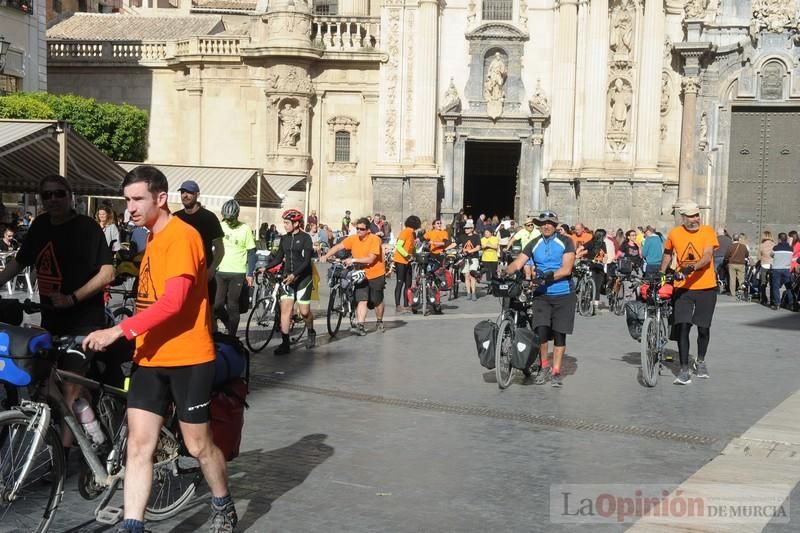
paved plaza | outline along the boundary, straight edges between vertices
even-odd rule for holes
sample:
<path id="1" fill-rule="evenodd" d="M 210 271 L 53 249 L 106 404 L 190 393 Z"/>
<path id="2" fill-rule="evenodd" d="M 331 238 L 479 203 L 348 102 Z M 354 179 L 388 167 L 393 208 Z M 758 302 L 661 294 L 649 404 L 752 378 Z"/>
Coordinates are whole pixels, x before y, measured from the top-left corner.
<path id="1" fill-rule="evenodd" d="M 471 330 L 478 320 L 495 317 L 500 305 L 488 296 L 475 303 L 461 298 L 446 305 L 443 316 L 396 315 L 387 311 L 387 332 L 378 334 L 370 322 L 367 337 L 322 335 L 325 317 L 317 323 L 319 346 L 310 351 L 300 348 L 282 359 L 272 356 L 273 341 L 265 351 L 253 356 L 253 376 L 241 456 L 229 464 L 232 491 L 241 518 L 239 531 L 259 532 L 584 531 L 688 531 L 688 527 L 666 528 L 639 522 L 567 525 L 551 514 L 550 491 L 553 484 L 660 485 L 671 491 L 705 473 L 716 483 L 778 483 L 794 487 L 800 477 L 800 463 L 794 458 L 800 442 L 796 421 L 800 414 L 798 354 L 800 315 L 719 298 L 708 358 L 711 378 L 683 387 L 673 385 L 670 371 L 651 389 L 638 383 L 639 345 L 629 337 L 624 319 L 605 312 L 590 318 L 576 317 L 576 333 L 568 338 L 563 389 L 535 385 L 519 376 L 507 391 L 498 390 L 493 373 L 479 366 Z M 80 499 L 72 476 L 54 531 L 107 531 L 88 521 L 95 505 Z M 154 533 L 206 531 L 208 510 L 205 488 L 197 504 L 170 521 L 150 524 Z M 697 531 L 799 531 L 800 514 L 792 521 L 730 526 L 719 525 Z M 753 441 L 771 450 L 760 455 L 751 451 Z M 790 511 L 800 500 L 798 490 L 793 491 Z"/>

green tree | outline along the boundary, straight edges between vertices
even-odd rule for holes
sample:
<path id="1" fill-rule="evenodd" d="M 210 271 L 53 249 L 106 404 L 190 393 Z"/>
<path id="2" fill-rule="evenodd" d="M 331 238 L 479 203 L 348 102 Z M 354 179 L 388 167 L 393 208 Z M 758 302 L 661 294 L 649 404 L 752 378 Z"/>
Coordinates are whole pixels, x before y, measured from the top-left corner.
<path id="1" fill-rule="evenodd" d="M 0 98 L 0 118 L 29 119 L 55 119 L 68 122 L 76 132 L 88 140 L 104 153 L 115 160 L 140 161 L 146 159 L 147 137 L 149 119 L 146 112 L 128 104 L 119 105 L 115 104 L 100 103 L 93 99 L 72 95 L 55 95 L 47 93 L 17 93 Z"/>

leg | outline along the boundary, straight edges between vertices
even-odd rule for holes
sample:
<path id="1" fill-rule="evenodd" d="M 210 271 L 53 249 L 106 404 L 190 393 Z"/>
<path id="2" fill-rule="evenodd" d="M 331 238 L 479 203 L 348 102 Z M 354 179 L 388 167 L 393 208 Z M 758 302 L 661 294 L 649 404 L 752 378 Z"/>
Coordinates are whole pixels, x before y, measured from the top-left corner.
<path id="1" fill-rule="evenodd" d="M 313 313 L 312 315 L 310 304 L 298 304 L 298 310 L 300 315 L 303 319 L 308 330 L 313 330 Z"/>
<path id="2" fill-rule="evenodd" d="M 239 299 L 241 294 L 242 288 L 245 282 L 244 275 L 236 275 L 230 277 L 226 298 L 226 308 L 227 312 L 225 324 L 229 335 L 236 336 L 240 319 Z"/>
<path id="3" fill-rule="evenodd" d="M 292 298 L 282 298 L 280 301 L 281 324 L 280 325 L 282 334 L 288 336 L 290 331 L 291 319 L 292 311 L 293 313 L 294 299 Z"/>
<path id="4" fill-rule="evenodd" d="M 698 338 L 697 342 L 698 346 L 698 354 L 697 358 L 699 362 L 705 361 L 705 358 L 710 340 L 710 328 L 706 327 L 702 327 L 698 326 Z"/>
<path id="5" fill-rule="evenodd" d="M 80 385 L 66 381 L 62 382 L 62 393 L 65 403 L 72 409 L 73 404 L 81 394 L 82 388 Z M 62 443 L 63 447 L 68 448 L 72 446 L 74 438 L 72 433 L 68 427 L 64 426 L 62 437 Z"/>
<path id="6" fill-rule="evenodd" d="M 536 332 L 540 341 L 539 352 L 542 368 L 547 368 L 550 366 L 548 345 L 549 345 L 550 330 L 549 326 L 536 326 Z"/>
<path id="7" fill-rule="evenodd" d="M 365 323 L 368 310 L 367 300 L 357 302 L 356 315 L 357 323 L 361 325 Z"/>
<path id="8" fill-rule="evenodd" d="M 554 342 L 553 365 L 553 374 L 560 374 L 560 371 L 563 357 L 565 352 L 566 334 L 555 331 L 553 332 Z"/>
<path id="9" fill-rule="evenodd" d="M 216 283 L 216 294 L 214 298 L 214 322 L 221 320 L 227 325 L 227 316 L 225 308 L 227 291 L 228 279 L 224 274 L 217 273 L 215 277 Z"/>
<path id="10" fill-rule="evenodd" d="M 127 412 L 128 422 L 128 435 L 126 467 L 124 489 L 124 518 L 143 521 L 145 508 L 149 498 L 152 484 L 153 464 L 153 455 L 156 448 L 163 419 L 160 415 L 136 408 L 128 408 Z"/>
<path id="11" fill-rule="evenodd" d="M 205 479 L 214 497 L 220 498 L 228 495 L 227 476 L 225 459 L 221 451 L 213 442 L 210 426 L 208 423 L 189 423 L 181 421 L 180 425 L 181 433 L 189 453 L 198 460 Z"/>
<path id="12" fill-rule="evenodd" d="M 404 292 L 405 276 L 407 265 L 400 263 L 395 263 L 396 275 L 396 284 L 394 294 L 395 303 L 397 308 L 401 307 L 401 299 Z"/>
<path id="13" fill-rule="evenodd" d="M 783 271 L 777 270 L 772 272 L 771 289 L 772 306 L 774 307 L 780 304 L 780 289 L 783 283 Z"/>
<path id="14" fill-rule="evenodd" d="M 688 369 L 689 355 L 690 344 L 689 337 L 692 325 L 691 323 L 681 323 L 674 326 L 678 329 L 678 340 L 679 358 L 681 369 Z"/>

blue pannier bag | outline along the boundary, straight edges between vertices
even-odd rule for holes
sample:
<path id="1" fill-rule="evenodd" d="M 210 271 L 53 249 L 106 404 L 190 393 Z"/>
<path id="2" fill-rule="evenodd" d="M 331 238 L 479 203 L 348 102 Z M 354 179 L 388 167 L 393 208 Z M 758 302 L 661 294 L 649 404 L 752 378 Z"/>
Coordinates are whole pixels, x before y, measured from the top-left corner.
<path id="1" fill-rule="evenodd" d="M 45 330 L 39 328 L 14 326 L 0 323 L 0 381 L 19 387 L 23 387 L 42 380 L 48 377 L 52 363 L 43 352 L 52 349 L 51 335 Z"/>
<path id="2" fill-rule="evenodd" d="M 216 354 L 216 370 L 214 384 L 215 389 L 219 387 L 229 380 L 242 377 L 249 378 L 249 353 L 240 340 L 236 337 L 217 332 L 213 334 Z"/>

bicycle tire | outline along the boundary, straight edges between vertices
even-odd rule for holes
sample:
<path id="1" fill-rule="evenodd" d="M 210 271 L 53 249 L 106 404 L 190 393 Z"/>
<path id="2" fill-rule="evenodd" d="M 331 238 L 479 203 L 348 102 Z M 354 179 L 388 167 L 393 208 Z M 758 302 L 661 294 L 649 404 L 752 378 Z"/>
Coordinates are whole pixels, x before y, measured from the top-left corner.
<path id="1" fill-rule="evenodd" d="M 167 427 L 161 427 L 161 433 L 154 457 L 153 482 L 149 500 L 145 510 L 145 518 L 154 521 L 160 521 L 168 519 L 179 513 L 182 509 L 193 497 L 201 474 L 199 464 L 195 467 L 196 460 L 185 454 L 177 437 Z M 191 467 L 181 466 L 181 459 L 186 463 L 192 463 Z"/>
<path id="2" fill-rule="evenodd" d="M 19 491 L 15 500 L 11 502 L 0 500 L 0 514 L 3 518 L 3 526 L 13 525 L 16 514 L 12 507 L 18 503 L 22 504 L 19 518 L 23 521 L 17 530 L 36 533 L 47 531 L 53 521 L 62 498 L 65 475 L 64 455 L 62 450 L 61 437 L 52 425 L 47 428 L 44 439 L 27 475 L 27 479 Z M 26 458 L 28 451 L 14 452 L 17 435 L 22 440 L 18 443 L 23 447 L 29 447 L 36 432 L 26 430 L 31 417 L 20 411 L 13 410 L 0 413 L 0 485 L 5 487 L 14 483 L 14 478 L 7 479 L 8 474 L 13 476 L 15 469 L 14 459 Z M 42 516 L 32 513 L 31 502 L 42 500 Z M 50 491 L 43 491 L 40 482 L 49 482 Z"/>
<path id="3" fill-rule="evenodd" d="M 273 301 L 272 296 L 268 296 L 257 301 L 248 315 L 245 332 L 245 339 L 248 349 L 252 352 L 256 353 L 261 351 L 268 345 L 272 338 L 277 324 L 277 312 L 270 311 Z"/>
<path id="4" fill-rule="evenodd" d="M 651 316 L 646 317 L 642 327 L 641 354 L 641 367 L 642 381 L 649 387 L 654 387 L 658 379 L 658 373 L 655 366 L 658 364 L 659 336 L 658 325 Z"/>
<path id="5" fill-rule="evenodd" d="M 343 306 L 343 297 L 341 288 L 337 286 L 330 295 L 328 303 L 327 318 L 326 316 L 327 327 L 330 338 L 334 338 L 338 332 L 340 328 L 344 313 Z"/>
<path id="6" fill-rule="evenodd" d="M 592 316 L 594 313 L 594 306 L 593 301 L 595 290 L 594 282 L 592 279 L 584 278 L 581 282 L 582 287 L 580 291 L 580 296 L 578 300 L 578 312 L 581 316 L 588 317 Z"/>
<path id="7" fill-rule="evenodd" d="M 114 323 L 118 324 L 124 319 L 132 317 L 134 313 L 132 309 L 123 306 L 114 310 L 112 316 L 113 314 Z"/>
<path id="8" fill-rule="evenodd" d="M 613 304 L 611 307 L 612 312 L 617 316 L 621 316 L 625 314 L 625 307 L 624 288 L 620 287 L 619 292 L 615 295 Z M 619 294 L 620 291 L 623 294 Z"/>
<path id="9" fill-rule="evenodd" d="M 495 364 L 496 378 L 498 386 L 501 390 L 509 387 L 513 379 L 514 371 L 511 360 L 511 350 L 513 349 L 515 334 L 515 328 L 513 322 L 509 319 L 505 318 L 500 323 L 495 344 Z"/>
<path id="10" fill-rule="evenodd" d="M 452 282 L 452 288 L 450 292 L 451 299 L 457 299 L 459 290 L 460 278 L 460 273 L 457 269 L 453 269 L 452 276 L 453 281 Z"/>
<path id="11" fill-rule="evenodd" d="M 304 335 L 306 331 L 306 325 L 304 320 L 294 311 L 290 324 L 290 328 L 289 332 L 290 338 L 290 342 L 297 345 Z"/>

